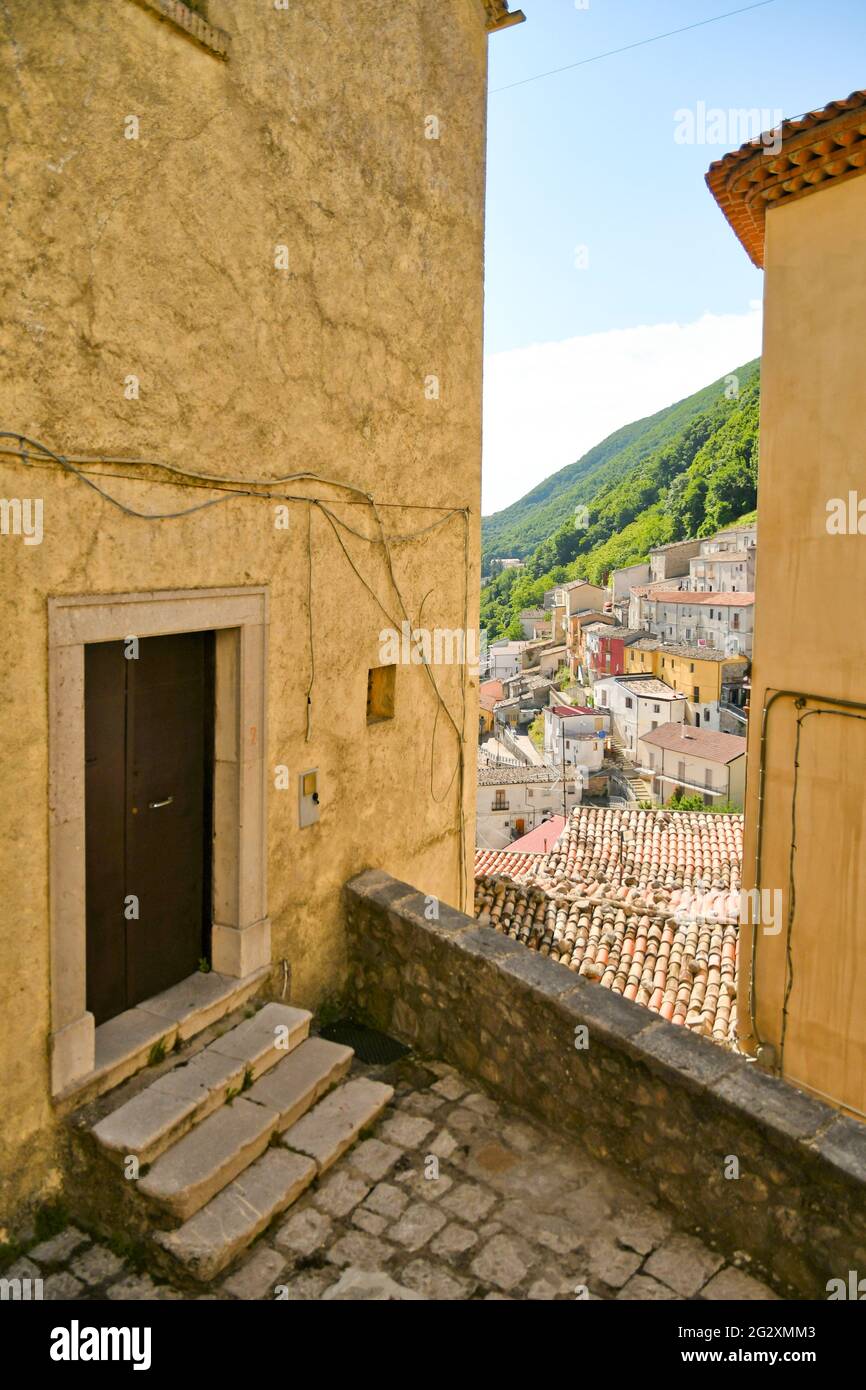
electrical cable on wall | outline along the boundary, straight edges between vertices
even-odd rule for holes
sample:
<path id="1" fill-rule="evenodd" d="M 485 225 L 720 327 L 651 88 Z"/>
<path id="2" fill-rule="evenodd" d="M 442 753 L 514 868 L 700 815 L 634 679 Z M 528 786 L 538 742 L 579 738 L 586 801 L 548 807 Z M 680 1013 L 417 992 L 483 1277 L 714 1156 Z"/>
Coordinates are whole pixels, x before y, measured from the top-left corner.
<path id="1" fill-rule="evenodd" d="M 233 497 L 308 504 L 308 619 L 311 675 L 306 698 L 306 742 L 311 737 L 312 693 L 315 676 L 315 659 L 312 618 L 313 581 L 312 510 L 314 506 L 325 516 L 353 572 L 397 631 L 400 627 L 356 566 L 339 534 L 341 530 L 382 549 L 387 575 L 404 620 L 413 627 L 393 566 L 391 546 L 415 540 L 448 523 L 455 515 L 463 517 L 464 578 L 463 633 L 468 629 L 468 508 L 445 508 L 424 504 L 378 503 L 372 494 L 352 484 L 307 470 L 269 478 L 248 479 L 229 475 L 214 475 L 157 460 L 111 456 L 64 455 L 17 431 L 1 430 L 0 440 L 15 441 L 17 448 L 0 446 L 0 453 L 28 467 L 54 465 L 89 488 L 123 514 L 143 521 L 167 521 L 182 518 L 227 502 Z M 219 489 L 222 495 L 173 512 L 144 512 L 125 504 L 84 471 L 90 465 L 152 468 L 172 475 L 171 486 Z M 440 708 L 444 711 L 458 739 L 458 759 L 442 801 L 458 776 L 458 818 L 460 883 L 465 905 L 469 892 L 465 835 L 465 741 L 466 700 L 465 681 L 461 682 L 462 728 L 447 705 L 423 651 L 418 654 L 437 701 L 430 746 L 430 770 L 432 794 L 435 759 L 435 741 Z M 351 526 L 330 509 L 345 502 L 341 500 L 263 490 L 303 481 L 344 490 L 352 495 L 352 504 L 369 507 L 378 534 L 372 537 Z M 427 525 L 405 533 L 387 534 L 382 518 L 380 505 L 409 509 L 443 511 L 444 515 Z M 158 481 L 132 477 L 131 481 Z"/>

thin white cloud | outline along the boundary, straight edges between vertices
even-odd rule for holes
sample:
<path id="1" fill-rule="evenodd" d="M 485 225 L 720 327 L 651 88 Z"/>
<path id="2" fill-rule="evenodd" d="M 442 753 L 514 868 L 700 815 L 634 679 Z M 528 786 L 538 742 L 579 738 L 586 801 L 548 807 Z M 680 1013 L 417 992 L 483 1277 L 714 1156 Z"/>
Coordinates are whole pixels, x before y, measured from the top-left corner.
<path id="1" fill-rule="evenodd" d="M 648 325 L 536 345 L 488 356 L 485 362 L 483 484 L 483 510 L 486 515 L 507 506 L 558 469 L 574 461 L 615 430 L 687 396 L 761 353 L 761 305 L 751 300 L 748 313 L 724 315 L 704 314 L 697 322 Z"/>

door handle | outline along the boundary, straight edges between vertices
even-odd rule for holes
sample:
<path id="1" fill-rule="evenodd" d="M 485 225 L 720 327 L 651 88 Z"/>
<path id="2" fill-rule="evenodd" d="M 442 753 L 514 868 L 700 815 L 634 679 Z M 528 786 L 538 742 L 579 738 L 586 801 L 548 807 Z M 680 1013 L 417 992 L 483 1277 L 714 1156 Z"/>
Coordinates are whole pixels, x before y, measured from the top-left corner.
<path id="1" fill-rule="evenodd" d="M 169 796 L 168 798 L 158 801 L 153 801 L 149 803 L 149 809 L 159 809 L 169 805 L 173 802 L 173 796 Z"/>

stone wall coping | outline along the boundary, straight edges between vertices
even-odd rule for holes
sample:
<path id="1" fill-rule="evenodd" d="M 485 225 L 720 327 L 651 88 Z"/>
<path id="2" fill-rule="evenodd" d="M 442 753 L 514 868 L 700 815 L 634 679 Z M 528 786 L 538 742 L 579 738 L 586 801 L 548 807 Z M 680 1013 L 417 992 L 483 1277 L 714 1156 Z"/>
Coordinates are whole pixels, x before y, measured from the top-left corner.
<path id="1" fill-rule="evenodd" d="M 391 924 L 418 930 L 506 975 L 535 995 L 538 1003 L 569 1014 L 576 1025 L 584 1024 L 602 1037 L 605 1044 L 621 1051 L 672 1087 L 678 1087 L 752 1128 L 766 1141 L 787 1151 L 795 1144 L 822 1167 L 829 1181 L 866 1183 L 866 1126 L 783 1080 L 758 1070 L 755 1063 L 656 1015 L 640 1005 L 571 974 L 566 968 L 450 907 L 439 905 L 439 921 L 424 915 L 429 899 L 410 885 L 396 881 L 383 870 L 368 870 L 353 878 L 344 888 L 348 899 L 365 900 L 388 913 Z"/>

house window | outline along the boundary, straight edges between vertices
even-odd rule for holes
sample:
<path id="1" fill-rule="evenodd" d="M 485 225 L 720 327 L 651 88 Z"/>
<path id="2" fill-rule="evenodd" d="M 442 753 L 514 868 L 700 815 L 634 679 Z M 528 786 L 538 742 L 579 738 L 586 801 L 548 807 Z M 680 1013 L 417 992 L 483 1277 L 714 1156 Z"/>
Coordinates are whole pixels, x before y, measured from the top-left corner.
<path id="1" fill-rule="evenodd" d="M 629 710 L 633 708 L 633 701 L 631 697 L 627 697 L 625 701 L 625 707 Z"/>
<path id="2" fill-rule="evenodd" d="M 734 613 L 733 618 L 733 627 L 735 630 L 739 630 L 740 624 L 740 617 L 739 613 Z"/>
<path id="3" fill-rule="evenodd" d="M 497 790 L 495 793 L 493 808 L 495 810 L 505 810 L 509 808 L 506 799 L 505 789 L 501 790 Z"/>
<path id="4" fill-rule="evenodd" d="M 653 712 L 657 714 L 660 713 L 660 705 L 658 704 L 654 704 L 653 707 Z"/>
<path id="5" fill-rule="evenodd" d="M 532 788 L 527 788 L 527 795 L 531 800 L 534 796 L 534 792 Z"/>
<path id="6" fill-rule="evenodd" d="M 395 698 L 396 664 L 368 669 L 366 715 L 367 723 L 370 724 L 394 718 Z"/>
<path id="7" fill-rule="evenodd" d="M 697 702 L 700 698 L 700 690 L 698 686 L 693 686 L 693 701 Z"/>
<path id="8" fill-rule="evenodd" d="M 690 663 L 690 673 L 694 673 L 694 662 Z"/>

